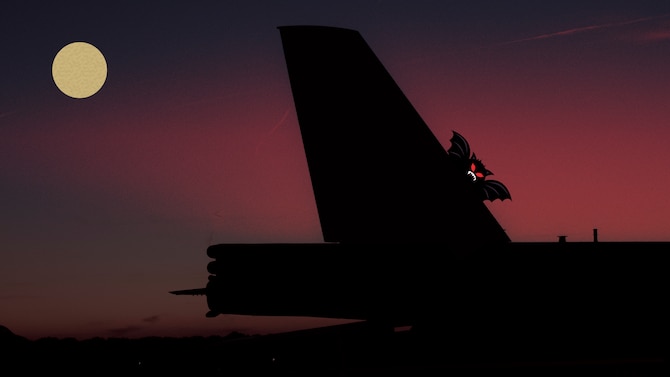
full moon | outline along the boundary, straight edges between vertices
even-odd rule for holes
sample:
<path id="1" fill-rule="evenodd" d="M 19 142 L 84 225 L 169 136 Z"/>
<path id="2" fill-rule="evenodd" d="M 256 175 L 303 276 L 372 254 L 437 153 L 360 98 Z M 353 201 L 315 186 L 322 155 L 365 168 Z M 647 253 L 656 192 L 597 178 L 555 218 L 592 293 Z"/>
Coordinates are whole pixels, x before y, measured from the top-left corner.
<path id="1" fill-rule="evenodd" d="M 86 98 L 92 96 L 100 90 L 105 82 L 107 75 L 107 63 L 102 53 L 94 46 L 85 42 L 73 42 L 63 47 L 56 55 L 53 61 L 52 68 L 52 73 L 53 79 L 58 89 L 68 96 L 75 98 Z"/>

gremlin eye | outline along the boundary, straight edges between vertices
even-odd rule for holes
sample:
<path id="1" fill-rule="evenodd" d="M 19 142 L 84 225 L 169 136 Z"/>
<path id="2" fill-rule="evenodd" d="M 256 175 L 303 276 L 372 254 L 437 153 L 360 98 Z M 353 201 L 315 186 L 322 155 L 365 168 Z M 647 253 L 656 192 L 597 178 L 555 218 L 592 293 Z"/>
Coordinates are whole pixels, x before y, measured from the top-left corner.
<path id="1" fill-rule="evenodd" d="M 479 178 L 484 178 L 484 174 L 480 172 L 476 172 L 475 175 Z"/>
<path id="2" fill-rule="evenodd" d="M 470 170 L 474 172 L 475 172 L 476 168 L 475 164 L 473 161 L 471 164 Z"/>

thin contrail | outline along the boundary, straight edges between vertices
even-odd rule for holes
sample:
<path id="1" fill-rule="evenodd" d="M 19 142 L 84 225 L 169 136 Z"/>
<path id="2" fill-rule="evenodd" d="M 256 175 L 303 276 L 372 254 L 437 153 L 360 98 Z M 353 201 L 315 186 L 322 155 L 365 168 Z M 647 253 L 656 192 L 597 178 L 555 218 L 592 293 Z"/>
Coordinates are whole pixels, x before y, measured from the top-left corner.
<path id="1" fill-rule="evenodd" d="M 666 17 L 670 15 L 670 14 L 663 14 L 665 15 L 646 17 L 626 21 L 603 24 L 574 28 L 556 32 L 543 34 L 531 37 L 509 41 L 500 43 L 499 46 L 531 41 L 546 39 L 555 37 L 571 35 L 589 31 L 622 26 L 633 24 Z"/>
<path id="2" fill-rule="evenodd" d="M 282 117 L 264 137 L 264 138 L 260 140 L 256 147 L 256 149 L 255 153 L 257 154 L 261 145 L 264 141 L 264 139 L 272 135 L 279 127 L 285 123 L 290 113 L 291 108 L 289 107 L 284 113 Z"/>

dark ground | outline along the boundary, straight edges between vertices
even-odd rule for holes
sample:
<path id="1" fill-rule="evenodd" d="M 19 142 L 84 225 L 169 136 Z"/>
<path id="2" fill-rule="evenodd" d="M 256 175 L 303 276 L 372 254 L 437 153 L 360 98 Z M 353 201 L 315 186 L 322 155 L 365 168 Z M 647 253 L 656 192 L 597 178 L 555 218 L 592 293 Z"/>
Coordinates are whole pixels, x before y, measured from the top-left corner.
<path id="1" fill-rule="evenodd" d="M 30 341 L 15 335 L 5 328 L 0 339 L 2 347 L 2 374 L 41 375 L 64 373 L 68 375 L 105 376 L 154 376 L 177 375 L 200 376 L 291 376 L 299 375 L 328 376 L 409 375 L 494 376 L 503 374 L 530 376 L 666 376 L 666 367 L 660 344 L 657 353 L 653 347 L 642 347 L 638 357 L 614 357 L 605 355 L 594 359 L 595 352 L 581 358 L 577 353 L 562 356 L 548 351 L 520 352 L 512 339 L 507 349 L 494 344 L 453 344 L 448 337 L 422 336 L 413 331 L 394 332 L 387 327 L 361 322 L 351 325 L 344 325 L 263 336 L 250 336 L 234 333 L 224 337 L 152 338 L 130 339 L 116 338 L 83 340 L 46 338 Z"/>

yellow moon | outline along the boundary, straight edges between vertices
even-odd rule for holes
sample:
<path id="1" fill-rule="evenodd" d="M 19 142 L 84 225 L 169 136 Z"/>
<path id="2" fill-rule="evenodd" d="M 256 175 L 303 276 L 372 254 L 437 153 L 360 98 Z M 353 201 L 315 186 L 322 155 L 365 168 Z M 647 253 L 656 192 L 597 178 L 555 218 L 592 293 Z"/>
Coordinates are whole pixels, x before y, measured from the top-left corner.
<path id="1" fill-rule="evenodd" d="M 105 82 L 107 77 L 107 63 L 102 53 L 94 45 L 84 42 L 73 42 L 63 47 L 56 55 L 53 61 L 52 68 L 52 73 L 53 79 L 58 89 L 68 96 L 75 98 L 86 98 L 92 96 L 100 90 Z"/>

